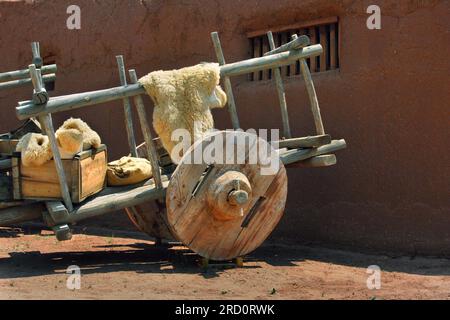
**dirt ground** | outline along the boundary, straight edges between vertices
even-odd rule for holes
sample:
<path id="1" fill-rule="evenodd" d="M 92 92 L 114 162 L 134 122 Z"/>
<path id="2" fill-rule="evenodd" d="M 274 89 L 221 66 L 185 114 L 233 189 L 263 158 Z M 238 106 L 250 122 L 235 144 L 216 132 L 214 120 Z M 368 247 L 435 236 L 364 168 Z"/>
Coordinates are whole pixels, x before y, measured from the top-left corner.
<path id="1" fill-rule="evenodd" d="M 176 244 L 157 247 L 142 234 L 133 232 L 114 232 L 103 229 L 81 229 L 70 242 L 59 243 L 50 231 L 44 231 L 34 228 L 0 228 L 0 299 L 298 299 L 448 299 L 450 295 L 450 261 L 445 259 L 376 256 L 312 247 L 266 244 L 246 258 L 244 268 L 229 268 L 214 265 L 205 270 L 199 266 L 199 258 L 184 247 Z M 378 265 L 381 269 L 381 290 L 369 290 L 366 283 L 368 276 L 367 267 L 371 265 Z M 67 267 L 77 265 L 81 270 L 81 290 L 68 290 L 66 283 L 68 278 Z"/>

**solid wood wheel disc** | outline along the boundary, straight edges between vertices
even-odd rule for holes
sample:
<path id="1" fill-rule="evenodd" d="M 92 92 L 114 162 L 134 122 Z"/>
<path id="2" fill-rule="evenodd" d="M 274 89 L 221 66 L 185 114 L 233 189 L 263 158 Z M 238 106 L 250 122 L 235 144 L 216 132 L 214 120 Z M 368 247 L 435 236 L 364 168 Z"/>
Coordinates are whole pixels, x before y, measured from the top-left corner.
<path id="1" fill-rule="evenodd" d="M 195 252 L 204 257 L 215 260 L 228 260 L 245 255 L 257 248 L 269 236 L 280 220 L 283 214 L 287 196 L 287 177 L 285 169 L 274 149 L 271 157 L 253 157 L 254 151 L 271 148 L 267 142 L 252 134 L 240 132 L 222 132 L 213 133 L 210 140 L 206 138 L 197 142 L 186 152 L 174 173 L 168 186 L 166 198 L 168 224 L 174 236 Z M 202 159 L 201 163 L 192 164 L 193 155 L 205 152 L 213 145 L 225 145 L 230 142 L 235 149 L 240 145 L 239 153 L 216 156 L 214 160 Z M 239 137 L 245 137 L 250 143 L 243 149 Z M 270 174 L 261 169 L 271 167 Z M 237 158 L 242 157 L 244 161 L 236 162 Z"/>
<path id="2" fill-rule="evenodd" d="M 156 201 L 152 201 L 128 208 L 125 209 L 128 217 L 138 230 L 147 234 L 152 237 L 162 239 L 171 240 L 175 240 L 172 235 L 166 221 L 166 212 L 165 208 L 164 203 L 161 204 Z"/>

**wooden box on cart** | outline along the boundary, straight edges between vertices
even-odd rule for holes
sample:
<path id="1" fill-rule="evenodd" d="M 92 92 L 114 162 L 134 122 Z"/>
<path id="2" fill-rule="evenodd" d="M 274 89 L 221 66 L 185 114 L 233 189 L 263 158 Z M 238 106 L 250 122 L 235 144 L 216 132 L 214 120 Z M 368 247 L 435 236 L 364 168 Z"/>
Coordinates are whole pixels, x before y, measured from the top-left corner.
<path id="1" fill-rule="evenodd" d="M 106 184 L 107 158 L 107 149 L 105 145 L 100 146 L 102 147 L 81 152 L 72 159 L 68 160 L 62 160 L 64 169 L 72 200 L 75 203 L 79 203 L 91 196 L 96 194 L 104 189 Z M 57 200 L 62 198 L 58 177 L 54 161 L 52 160 L 41 166 L 36 167 L 30 166 L 23 166 L 20 159 L 20 153 L 15 153 L 12 159 L 12 175 L 14 199 Z"/>

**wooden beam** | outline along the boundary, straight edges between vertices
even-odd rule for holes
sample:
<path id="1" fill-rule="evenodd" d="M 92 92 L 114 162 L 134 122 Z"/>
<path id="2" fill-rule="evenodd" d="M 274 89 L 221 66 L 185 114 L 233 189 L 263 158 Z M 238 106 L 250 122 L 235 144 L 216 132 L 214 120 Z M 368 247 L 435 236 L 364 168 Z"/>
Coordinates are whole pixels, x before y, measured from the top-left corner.
<path id="1" fill-rule="evenodd" d="M 323 52 L 320 56 L 320 71 L 323 72 L 327 70 L 327 61 L 328 49 L 327 32 L 326 27 L 327 26 L 323 25 L 319 27 L 320 37 L 320 44 L 321 44 L 323 48 Z"/>
<path id="2" fill-rule="evenodd" d="M 139 84 L 124 86 L 107 89 L 52 98 L 44 105 L 39 105 L 32 102 L 20 103 L 16 109 L 17 117 L 21 120 L 40 115 L 71 110 L 82 107 L 104 103 L 128 97 L 142 94 L 146 94 L 145 89 Z M 297 60 L 303 58 L 320 55 L 323 48 L 319 45 L 314 45 L 297 50 L 272 55 L 265 57 L 255 58 L 221 66 L 221 76 L 235 76 L 269 68 L 273 69 L 284 65 L 288 65 Z"/>
<path id="3" fill-rule="evenodd" d="M 49 99 L 48 93 L 47 92 L 44 87 L 41 70 L 36 68 L 37 67 L 33 64 L 29 65 L 30 77 L 34 88 L 33 97 L 33 102 L 38 105 L 42 105 L 46 103 Z"/>
<path id="4" fill-rule="evenodd" d="M 270 51 L 265 53 L 264 56 L 266 56 L 278 53 L 294 50 L 296 50 L 304 47 L 310 45 L 310 40 L 308 36 L 303 35 L 287 43 L 282 45 L 277 48 L 275 48 L 275 42 L 274 44 Z M 266 34 L 272 34 L 271 30 Z M 273 41 L 273 34 L 272 36 L 271 35 Z"/>
<path id="5" fill-rule="evenodd" d="M 127 134 L 128 141 L 130 153 L 133 157 L 137 157 L 136 141 L 134 133 L 131 105 L 128 97 L 124 97 L 123 100 L 125 126 Z M 127 87 L 126 75 L 123 56 L 119 55 L 120 56 L 116 56 L 118 67 L 121 85 Z"/>
<path id="6" fill-rule="evenodd" d="M 40 51 L 40 47 L 39 42 L 33 42 L 31 43 L 32 53 L 33 58 L 32 62 L 37 68 L 41 68 L 43 64 L 43 59 L 41 58 Z"/>
<path id="7" fill-rule="evenodd" d="M 147 119 L 148 119 L 142 97 L 138 95 L 134 97 L 134 102 L 137 110 L 141 128 L 144 138 L 146 144 L 148 159 L 152 166 L 153 179 L 157 188 L 161 188 L 163 187 L 158 159 L 158 156 L 156 148 L 154 144 L 152 134 Z M 130 79 L 132 83 L 136 84 L 138 81 L 137 75 L 135 70 L 129 70 Z"/>
<path id="8" fill-rule="evenodd" d="M 303 76 L 307 90 L 315 123 L 316 131 L 318 135 L 324 135 L 325 133 L 320 111 L 319 104 L 318 100 L 313 81 L 312 80 L 311 74 L 306 61 L 303 57 L 300 61 L 301 72 Z M 297 35 L 293 35 L 292 39 L 297 39 L 298 37 Z M 322 52 L 322 57 L 324 54 Z"/>
<path id="9" fill-rule="evenodd" d="M 318 148 L 310 149 L 297 149 L 286 152 L 280 155 L 281 161 L 282 159 L 283 164 L 287 165 L 308 159 L 317 156 L 325 154 L 333 153 L 336 151 L 346 148 L 346 143 L 344 139 L 340 140 L 333 140 L 330 144 L 322 146 Z"/>
<path id="10" fill-rule="evenodd" d="M 236 105 L 232 88 L 231 80 L 228 76 L 224 76 L 224 84 L 227 97 L 228 110 L 231 118 L 232 125 L 234 129 L 239 129 L 240 125 L 236 107 Z M 212 32 L 211 36 L 214 46 L 218 62 L 222 66 L 226 64 L 219 36 L 217 32 Z"/>
<path id="11" fill-rule="evenodd" d="M 6 170 L 11 168 L 12 166 L 12 160 L 10 159 L 2 159 L 4 160 L 0 160 L 0 170 Z"/>
<path id="12" fill-rule="evenodd" d="M 281 140 L 274 143 L 274 144 L 278 144 L 278 149 L 287 148 L 291 149 L 304 148 L 311 148 L 323 146 L 331 143 L 331 135 L 320 135 L 318 136 L 312 136 L 296 138 Z"/>
<path id="13" fill-rule="evenodd" d="M 30 76 L 29 69 L 23 69 L 25 70 L 11 71 L 13 72 L 0 73 L 0 82 L 11 81 L 23 79 L 28 79 Z M 56 73 L 57 69 L 57 64 L 54 64 L 50 65 L 44 66 L 40 68 L 42 73 L 42 75 L 48 74 L 52 74 Z"/>
<path id="14" fill-rule="evenodd" d="M 65 205 L 69 212 L 73 210 L 72 202 L 60 153 L 53 126 L 52 118 L 51 114 L 43 114 L 45 115 L 40 115 L 38 119 L 42 127 L 42 130 L 45 132 L 49 139 L 50 144 L 61 190 L 61 194 Z M 36 69 L 35 65 L 29 65 L 30 75 L 34 88 L 34 96 L 33 100 L 39 104 L 48 101 L 48 97 L 47 93 L 43 87 L 42 77 L 39 69 Z"/>
<path id="15" fill-rule="evenodd" d="M 280 105 L 281 111 L 283 130 L 283 136 L 286 138 L 291 138 L 291 133 L 289 121 L 289 114 L 288 114 L 286 98 L 283 82 L 281 76 L 280 68 L 276 67 L 278 68 L 273 69 L 274 76 Z M 275 44 L 272 32 L 269 31 L 267 34 L 270 48 L 273 51 L 275 51 Z"/>
<path id="16" fill-rule="evenodd" d="M 73 208 L 71 197 L 65 173 L 60 153 L 56 139 L 55 133 L 52 120 L 51 114 L 47 114 L 39 117 L 39 121 L 43 126 L 43 130 L 49 138 L 50 145 L 52 152 L 55 165 L 61 190 L 61 194 L 65 205 L 68 211 L 71 212 Z"/>
<path id="17" fill-rule="evenodd" d="M 270 30 L 275 33 L 277 33 L 292 30 L 301 29 L 313 26 L 317 26 L 325 24 L 329 24 L 338 22 L 338 16 L 332 16 L 334 17 L 329 17 L 316 19 L 312 20 L 304 21 L 298 23 L 280 26 L 275 26 L 265 29 L 263 29 L 247 32 L 246 35 L 249 38 L 260 36 L 266 34 Z"/>
<path id="18" fill-rule="evenodd" d="M 117 187 L 113 187 L 107 188 L 90 200 L 86 201 L 75 209 L 68 217 L 68 220 L 64 223 L 72 223 L 111 212 L 116 212 L 119 210 L 135 206 L 146 202 L 164 198 L 167 186 L 168 186 L 170 177 L 163 174 L 162 178 L 163 184 L 163 188 L 156 188 L 153 180 L 149 180 L 148 182 L 137 186 Z"/>
<path id="19" fill-rule="evenodd" d="M 9 208 L 0 210 L 0 226 L 3 227 L 11 226 L 20 223 L 32 221 L 41 217 L 43 212 L 45 208 L 43 203 L 32 203 L 34 204 L 23 205 Z"/>
<path id="20" fill-rule="evenodd" d="M 316 168 L 327 167 L 331 166 L 336 165 L 337 161 L 337 159 L 335 155 L 322 155 L 311 158 L 305 160 L 286 165 L 287 168 Z"/>
<path id="21" fill-rule="evenodd" d="M 286 66 L 300 59 L 320 55 L 323 51 L 321 45 L 317 44 L 300 49 L 276 54 L 263 57 L 246 60 L 225 65 L 221 67 L 221 74 L 224 76 L 237 76 L 259 70 L 269 69 L 273 69 L 276 67 Z"/>
<path id="22" fill-rule="evenodd" d="M 24 86 L 31 84 L 32 84 L 32 79 L 30 78 L 25 78 L 27 79 L 22 79 L 16 80 L 0 83 L 0 90 L 5 89 L 14 88 Z M 44 83 L 51 82 L 56 80 L 56 74 L 50 74 L 42 76 L 42 79 Z"/>

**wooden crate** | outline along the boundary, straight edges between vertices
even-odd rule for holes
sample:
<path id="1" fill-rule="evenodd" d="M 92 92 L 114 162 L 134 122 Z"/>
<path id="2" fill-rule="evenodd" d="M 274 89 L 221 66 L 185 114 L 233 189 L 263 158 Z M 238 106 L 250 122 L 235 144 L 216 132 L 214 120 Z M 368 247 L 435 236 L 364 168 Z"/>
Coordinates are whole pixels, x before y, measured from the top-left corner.
<path id="1" fill-rule="evenodd" d="M 104 145 L 99 148 L 81 152 L 74 159 L 68 160 L 62 160 L 73 203 L 79 203 L 104 189 L 106 184 L 107 156 L 107 149 Z M 13 184 L 14 199 L 56 200 L 61 199 L 61 191 L 55 165 L 53 160 L 41 166 L 35 167 L 22 165 L 20 159 L 20 154 L 15 153 L 12 160 Z"/>

